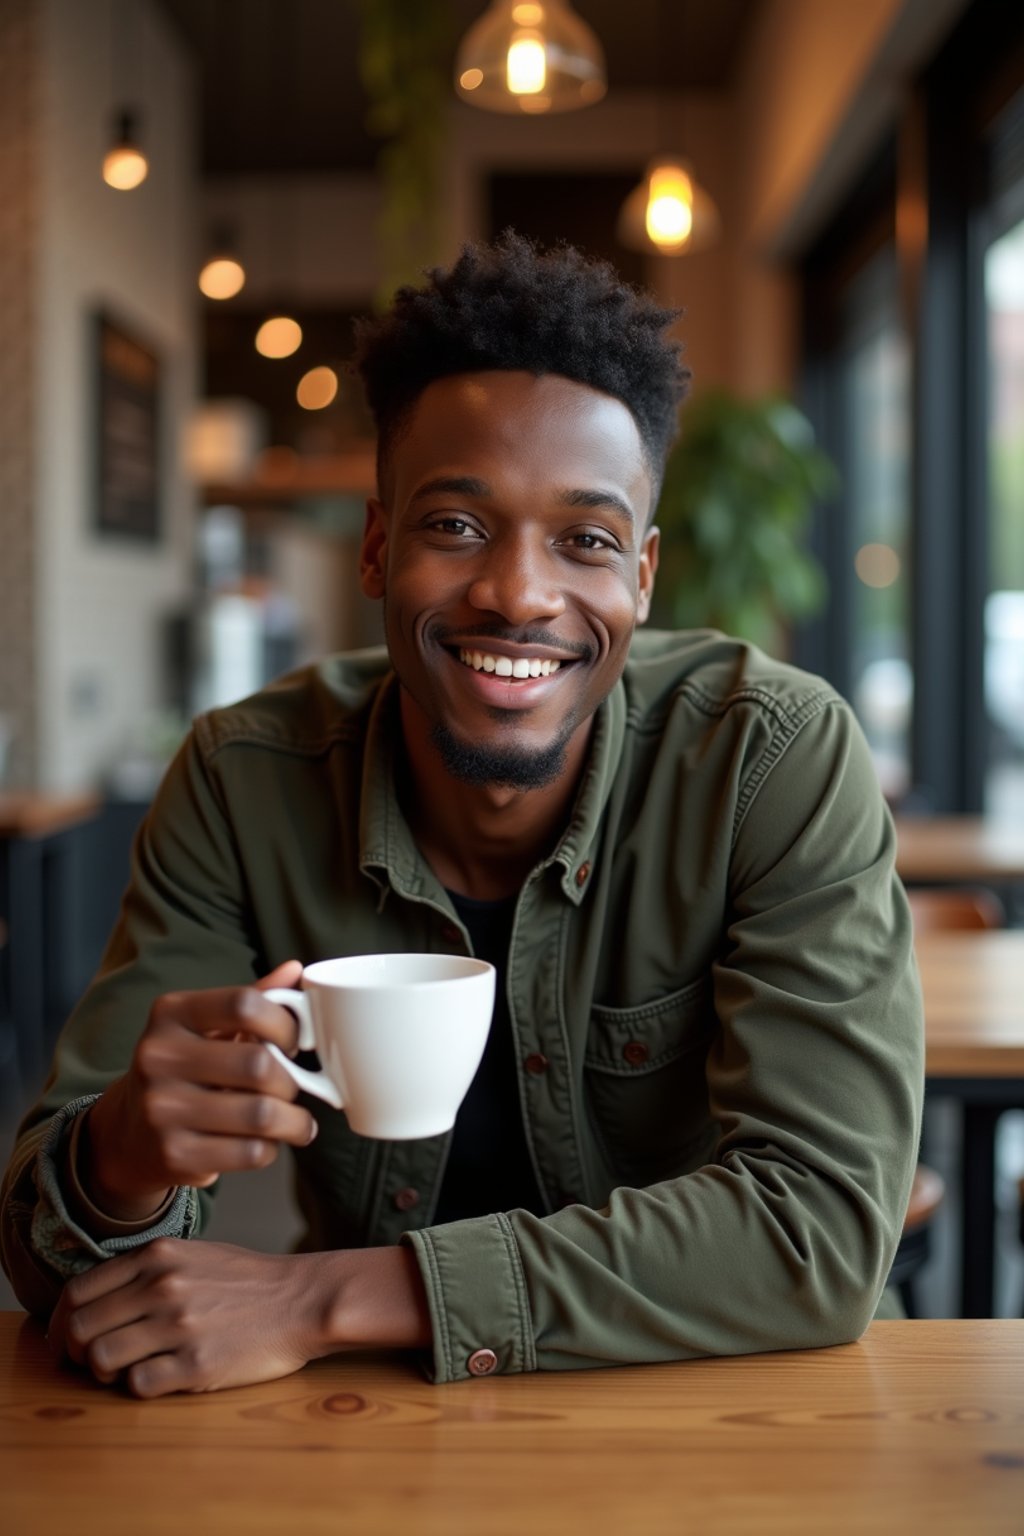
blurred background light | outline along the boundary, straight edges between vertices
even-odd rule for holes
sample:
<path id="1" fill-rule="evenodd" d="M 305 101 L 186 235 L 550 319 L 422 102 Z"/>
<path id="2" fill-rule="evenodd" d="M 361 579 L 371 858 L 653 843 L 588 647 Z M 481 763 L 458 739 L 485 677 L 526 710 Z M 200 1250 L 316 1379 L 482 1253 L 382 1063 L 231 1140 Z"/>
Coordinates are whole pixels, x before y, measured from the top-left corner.
<path id="1" fill-rule="evenodd" d="M 103 160 L 102 173 L 104 181 L 114 189 L 125 191 L 134 189 L 146 179 L 149 171 L 149 164 L 137 141 L 135 116 L 127 111 L 118 115 L 114 141 Z"/>
<path id="2" fill-rule="evenodd" d="M 332 368 L 325 366 L 318 366 L 306 372 L 299 381 L 296 392 L 296 398 L 300 406 L 307 410 L 320 410 L 331 404 L 338 392 L 338 376 Z"/>
<path id="3" fill-rule="evenodd" d="M 302 330 L 298 322 L 289 316 L 277 315 L 269 318 L 260 326 L 255 339 L 256 350 L 263 356 L 273 359 L 280 359 L 293 355 L 302 343 Z"/>
<path id="4" fill-rule="evenodd" d="M 895 549 L 884 543 L 869 543 L 862 546 L 856 553 L 854 563 L 858 578 L 867 586 L 878 589 L 889 587 L 898 580 L 901 570 L 900 558 Z"/>

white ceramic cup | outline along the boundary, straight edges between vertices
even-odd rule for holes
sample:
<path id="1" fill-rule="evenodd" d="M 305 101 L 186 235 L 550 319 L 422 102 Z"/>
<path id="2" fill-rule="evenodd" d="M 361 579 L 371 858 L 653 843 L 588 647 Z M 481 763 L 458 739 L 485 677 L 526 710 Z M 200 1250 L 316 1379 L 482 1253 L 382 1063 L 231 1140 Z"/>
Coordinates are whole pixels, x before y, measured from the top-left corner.
<path id="1" fill-rule="evenodd" d="M 300 1050 L 316 1049 L 323 1070 L 315 1073 L 299 1066 L 272 1044 L 266 1046 L 301 1088 L 345 1112 L 352 1130 L 366 1137 L 401 1140 L 433 1136 L 450 1130 L 483 1055 L 493 1013 L 496 970 L 487 962 L 460 956 L 397 953 L 344 957 L 316 962 L 303 970 L 302 989 L 272 988 L 262 995 L 287 1007 L 298 1018 Z"/>

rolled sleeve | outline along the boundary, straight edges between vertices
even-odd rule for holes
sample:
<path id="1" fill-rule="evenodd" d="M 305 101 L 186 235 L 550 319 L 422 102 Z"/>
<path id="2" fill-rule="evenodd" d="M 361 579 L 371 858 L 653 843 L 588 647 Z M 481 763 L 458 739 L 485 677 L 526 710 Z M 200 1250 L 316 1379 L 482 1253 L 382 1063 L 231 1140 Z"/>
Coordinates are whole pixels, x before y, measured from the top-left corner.
<path id="1" fill-rule="evenodd" d="M 32 1216 L 31 1240 L 34 1253 L 57 1275 L 65 1279 L 93 1267 L 97 1262 L 146 1244 L 160 1237 L 191 1237 L 199 1224 L 198 1192 L 188 1186 L 177 1189 L 147 1223 L 120 1223 L 97 1211 L 98 1220 L 87 1227 L 80 1218 L 83 1204 L 89 1205 L 84 1193 L 71 1203 L 63 1182 L 69 1171 L 66 1165 L 67 1149 L 81 1116 L 91 1108 L 98 1095 L 75 1099 L 53 1116 L 39 1146 L 33 1178 L 39 1198 Z M 69 1206 L 76 1204 L 75 1215 Z"/>

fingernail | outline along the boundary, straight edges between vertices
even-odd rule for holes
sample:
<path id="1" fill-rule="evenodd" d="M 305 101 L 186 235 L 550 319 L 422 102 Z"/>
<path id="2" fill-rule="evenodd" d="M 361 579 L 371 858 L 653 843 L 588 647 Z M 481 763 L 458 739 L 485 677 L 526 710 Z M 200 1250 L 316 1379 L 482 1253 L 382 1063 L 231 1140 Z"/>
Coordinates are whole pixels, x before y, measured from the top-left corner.
<path id="1" fill-rule="evenodd" d="M 307 1145 L 311 1144 L 317 1137 L 319 1129 L 319 1125 L 317 1120 L 311 1118 L 311 1130 L 308 1138 Z"/>

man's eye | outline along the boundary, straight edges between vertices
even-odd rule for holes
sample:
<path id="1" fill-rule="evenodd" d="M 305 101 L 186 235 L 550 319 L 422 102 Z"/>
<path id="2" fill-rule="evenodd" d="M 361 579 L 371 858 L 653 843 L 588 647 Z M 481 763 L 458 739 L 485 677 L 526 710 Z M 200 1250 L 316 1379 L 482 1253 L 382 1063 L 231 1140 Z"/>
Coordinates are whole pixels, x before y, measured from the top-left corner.
<path id="1" fill-rule="evenodd" d="M 589 532 L 581 532 L 570 536 L 568 541 L 572 546 L 585 552 L 605 550 L 611 547 L 609 540 L 595 533 Z"/>
<path id="2" fill-rule="evenodd" d="M 464 519 L 453 516 L 449 516 L 435 519 L 430 526 L 435 530 L 458 537 L 475 536 L 475 529 Z"/>

